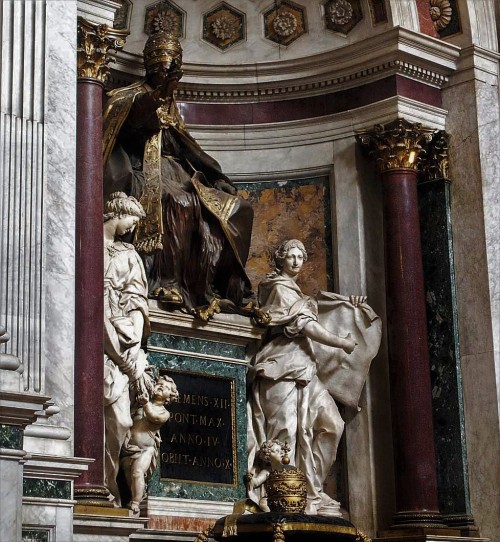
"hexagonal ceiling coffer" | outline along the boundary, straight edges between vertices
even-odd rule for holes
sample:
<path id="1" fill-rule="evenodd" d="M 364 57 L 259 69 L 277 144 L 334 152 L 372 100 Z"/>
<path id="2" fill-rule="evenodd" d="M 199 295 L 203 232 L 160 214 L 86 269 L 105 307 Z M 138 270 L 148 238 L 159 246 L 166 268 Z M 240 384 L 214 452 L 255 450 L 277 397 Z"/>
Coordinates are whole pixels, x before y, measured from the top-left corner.
<path id="1" fill-rule="evenodd" d="M 286 0 L 274 5 L 264 12 L 263 16 L 264 22 L 264 34 L 266 38 L 280 45 L 288 46 L 301 36 L 307 32 L 307 23 L 306 19 L 305 8 L 292 2 Z"/>
<path id="2" fill-rule="evenodd" d="M 175 4 L 168 0 L 162 0 L 146 7 L 144 30 L 146 34 L 150 35 L 155 32 L 160 31 L 165 31 L 179 38 L 184 36 L 186 13 Z"/>
<path id="3" fill-rule="evenodd" d="M 325 25 L 328 30 L 346 35 L 363 19 L 363 15 L 361 7 L 361 0 L 329 0 L 323 4 Z"/>
<path id="4" fill-rule="evenodd" d="M 242 41 L 246 38 L 246 15 L 225 2 L 222 2 L 208 12 L 203 15 L 203 20 L 202 39 L 207 42 L 213 45 L 222 51 L 224 51 Z"/>

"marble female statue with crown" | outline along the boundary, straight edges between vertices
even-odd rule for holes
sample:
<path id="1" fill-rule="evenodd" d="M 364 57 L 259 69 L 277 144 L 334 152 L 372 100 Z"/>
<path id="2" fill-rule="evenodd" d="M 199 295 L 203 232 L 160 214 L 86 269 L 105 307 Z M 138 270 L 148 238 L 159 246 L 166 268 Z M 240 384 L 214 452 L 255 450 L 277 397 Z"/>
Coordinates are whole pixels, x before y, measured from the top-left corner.
<path id="1" fill-rule="evenodd" d="M 236 195 L 236 189 L 215 160 L 203 151 L 187 130 L 173 94 L 182 76 L 182 48 L 177 38 L 161 31 L 150 36 L 144 48 L 145 79 L 126 87 L 110 91 L 104 113 L 104 193 L 122 190 L 137 197 L 144 207 L 145 215 L 138 224 L 134 241 L 136 248 L 144 257 L 150 295 L 167 304 L 180 307 L 202 318 L 208 318 L 211 313 L 199 309 L 209 305 L 212 312 L 221 309 L 231 312 L 244 311 L 252 296 L 251 285 L 244 269 L 249 251 L 253 217 L 252 206 Z"/>
<path id="2" fill-rule="evenodd" d="M 358 296 L 347 297 L 321 291 L 315 299 L 303 294 L 296 282 L 307 255 L 304 245 L 298 240 L 288 240 L 275 251 L 276 270 L 260 283 L 258 297 L 260 308 L 272 317 L 262 346 L 251 362 L 248 373 L 251 390 L 248 402 L 249 479 L 259 476 L 258 452 L 263 443 L 275 440 L 287 443 L 290 448 L 290 463 L 303 471 L 307 479 L 307 514 L 340 515 L 339 504 L 323 492 L 323 484 L 335 460 L 344 425 L 336 401 L 356 408 L 372 360 L 378 351 L 381 337 L 381 320 L 366 303 L 366 298 Z M 258 503 L 261 496 L 250 486 L 249 496 Z"/>

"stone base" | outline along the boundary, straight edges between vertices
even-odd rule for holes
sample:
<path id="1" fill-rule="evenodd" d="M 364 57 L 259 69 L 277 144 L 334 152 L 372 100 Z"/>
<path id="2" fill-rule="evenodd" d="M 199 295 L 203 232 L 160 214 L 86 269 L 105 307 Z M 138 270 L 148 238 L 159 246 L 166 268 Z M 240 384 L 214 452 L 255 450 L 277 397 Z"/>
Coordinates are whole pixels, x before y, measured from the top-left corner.
<path id="1" fill-rule="evenodd" d="M 213 538 L 219 542 L 253 542 L 257 539 L 261 542 L 271 542 L 290 539 L 296 542 L 359 542 L 361 534 L 352 523 L 342 518 L 331 518 L 323 516 L 292 513 L 270 512 L 266 513 L 244 514 L 233 514 L 219 519 L 213 530 Z"/>
<path id="2" fill-rule="evenodd" d="M 490 542 L 491 539 L 466 536 L 463 536 L 459 529 L 439 528 L 422 528 L 395 528 L 379 532 L 378 537 L 373 538 L 373 542 L 381 542 L 385 541 L 392 542 Z"/>
<path id="3" fill-rule="evenodd" d="M 129 516 L 124 517 L 107 515 L 87 514 L 75 514 L 73 520 L 73 542 L 129 542 L 131 534 L 144 529 L 147 523 L 147 518 L 141 518 Z"/>
<path id="4" fill-rule="evenodd" d="M 155 530 L 145 529 L 130 535 L 129 540 L 131 542 L 151 542 L 155 541 L 160 542 L 193 542 L 199 534 L 199 532 L 194 532 L 188 531 L 182 532 L 178 532 L 166 530 Z"/>
<path id="5" fill-rule="evenodd" d="M 202 531 L 212 528 L 217 520 L 223 516 L 232 513 L 234 503 L 189 499 L 185 499 L 154 497 L 149 496 L 141 505 L 141 515 L 148 517 L 147 529 L 153 532 L 167 532 L 173 535 L 177 533 L 184 533 L 189 532 L 194 533 L 193 540 Z"/>

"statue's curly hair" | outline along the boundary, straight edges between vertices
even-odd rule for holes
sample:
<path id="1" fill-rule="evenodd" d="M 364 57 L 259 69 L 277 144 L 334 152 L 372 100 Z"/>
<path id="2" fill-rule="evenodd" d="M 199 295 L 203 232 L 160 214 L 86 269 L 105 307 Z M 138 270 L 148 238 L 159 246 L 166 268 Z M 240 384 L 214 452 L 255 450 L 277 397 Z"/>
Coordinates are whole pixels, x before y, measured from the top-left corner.
<path id="1" fill-rule="evenodd" d="M 104 205 L 104 222 L 116 217 L 129 216 L 135 216 L 139 218 L 145 217 L 146 215 L 142 206 L 138 200 L 132 196 L 128 196 L 123 192 L 113 192 Z"/>
<path id="2" fill-rule="evenodd" d="M 300 240 L 294 239 L 284 241 L 274 252 L 274 258 L 275 270 L 271 273 L 267 275 L 269 279 L 276 276 L 279 274 L 283 267 L 284 262 L 289 250 L 293 248 L 298 248 L 302 253 L 304 258 L 303 261 L 306 262 L 308 258 L 308 255 L 304 245 Z"/>

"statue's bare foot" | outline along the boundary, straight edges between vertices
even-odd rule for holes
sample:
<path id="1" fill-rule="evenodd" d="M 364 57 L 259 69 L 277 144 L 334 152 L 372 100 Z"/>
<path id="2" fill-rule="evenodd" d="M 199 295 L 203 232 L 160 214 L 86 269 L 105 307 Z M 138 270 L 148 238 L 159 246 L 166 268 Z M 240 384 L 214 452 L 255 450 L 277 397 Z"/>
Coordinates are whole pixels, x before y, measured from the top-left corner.
<path id="1" fill-rule="evenodd" d="M 152 294 L 153 298 L 157 298 L 159 302 L 168 303 L 179 305 L 183 305 L 184 301 L 181 294 L 176 288 L 172 288 L 160 287 L 153 290 Z"/>
<path id="2" fill-rule="evenodd" d="M 210 320 L 215 314 L 221 312 L 221 308 L 219 302 L 219 298 L 214 297 L 208 306 L 198 307 L 193 310 L 193 314 L 198 318 L 206 322 Z"/>
<path id="3" fill-rule="evenodd" d="M 139 515 L 140 512 L 139 503 L 135 501 L 131 501 L 129 507 L 130 505 L 130 509 L 134 515 Z"/>

